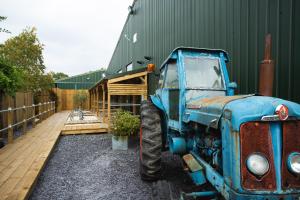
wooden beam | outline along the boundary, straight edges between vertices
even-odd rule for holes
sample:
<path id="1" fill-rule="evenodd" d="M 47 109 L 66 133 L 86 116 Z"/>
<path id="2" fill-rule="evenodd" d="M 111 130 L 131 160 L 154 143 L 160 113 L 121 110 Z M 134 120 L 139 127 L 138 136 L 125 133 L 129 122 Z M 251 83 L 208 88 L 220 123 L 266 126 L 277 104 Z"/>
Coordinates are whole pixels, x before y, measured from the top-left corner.
<path id="1" fill-rule="evenodd" d="M 138 73 L 127 75 L 121 77 L 115 78 L 108 80 L 108 84 L 113 83 L 114 83 L 126 80 L 135 78 L 143 76 L 144 76 L 149 72 L 142 72 Z"/>
<path id="2" fill-rule="evenodd" d="M 103 84 L 102 86 L 102 110 L 103 122 L 105 122 L 106 121 L 105 116 L 105 88 Z"/>
<path id="3" fill-rule="evenodd" d="M 145 79 L 141 77 L 139 77 L 140 80 L 144 83 L 145 83 Z"/>
<path id="4" fill-rule="evenodd" d="M 132 110 L 133 114 L 136 114 L 137 112 L 137 108 L 134 104 Z M 134 94 L 132 97 L 132 103 L 135 104 L 136 104 L 136 97 Z"/>
<path id="5" fill-rule="evenodd" d="M 96 107 L 97 111 L 96 109 L 96 115 L 99 116 L 99 108 L 100 110 L 99 105 L 99 94 L 100 96 L 99 92 L 99 88 L 97 85 L 96 90 Z"/>
<path id="6" fill-rule="evenodd" d="M 108 109 L 107 107 L 108 114 L 107 112 L 108 116 L 107 122 L 108 126 L 108 130 L 110 131 L 111 125 L 111 97 L 109 89 L 108 92 Z"/>

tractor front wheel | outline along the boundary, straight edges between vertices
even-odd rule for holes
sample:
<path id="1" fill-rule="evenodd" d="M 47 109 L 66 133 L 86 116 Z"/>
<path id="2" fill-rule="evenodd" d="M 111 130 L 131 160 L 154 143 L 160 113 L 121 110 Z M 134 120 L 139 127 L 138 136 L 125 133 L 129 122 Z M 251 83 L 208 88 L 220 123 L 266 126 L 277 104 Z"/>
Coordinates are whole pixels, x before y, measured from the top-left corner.
<path id="1" fill-rule="evenodd" d="M 162 142 L 162 137 L 161 120 L 159 110 L 155 107 L 151 101 L 143 101 L 141 104 L 141 118 L 140 141 L 140 157 L 139 161 L 140 173 L 142 180 L 152 181 L 160 179 L 161 167 Z"/>

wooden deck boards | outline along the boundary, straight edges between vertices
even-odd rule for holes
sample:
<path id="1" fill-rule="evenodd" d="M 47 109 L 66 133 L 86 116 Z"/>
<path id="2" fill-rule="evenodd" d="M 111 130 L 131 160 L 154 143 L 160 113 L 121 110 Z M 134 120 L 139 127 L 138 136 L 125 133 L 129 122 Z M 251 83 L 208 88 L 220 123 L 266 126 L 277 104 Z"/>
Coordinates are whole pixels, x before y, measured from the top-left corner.
<path id="1" fill-rule="evenodd" d="M 37 125 L 35 128 L 30 130 L 23 136 L 18 138 L 11 144 L 6 145 L 4 148 L 0 149 L 0 199 L 24 199 L 28 198 L 38 176 L 46 162 L 46 161 L 57 141 L 68 115 L 68 111 L 55 114 L 46 120 Z"/>
<path id="2" fill-rule="evenodd" d="M 108 125 L 105 123 L 92 123 L 90 124 L 66 124 L 61 133 L 61 135 L 66 135 L 83 134 L 96 134 L 107 133 L 108 131 Z"/>

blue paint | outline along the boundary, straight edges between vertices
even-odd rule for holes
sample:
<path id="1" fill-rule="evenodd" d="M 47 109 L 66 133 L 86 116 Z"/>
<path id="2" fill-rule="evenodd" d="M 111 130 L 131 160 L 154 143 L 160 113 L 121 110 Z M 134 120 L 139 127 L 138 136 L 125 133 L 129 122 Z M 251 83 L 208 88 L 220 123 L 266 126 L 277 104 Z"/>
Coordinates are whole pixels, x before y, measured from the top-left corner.
<path id="1" fill-rule="evenodd" d="M 204 170 L 198 170 L 200 171 L 193 172 L 189 172 L 189 174 L 191 178 L 195 184 L 195 185 L 199 186 L 204 184 L 208 181 L 206 181 L 206 177 L 203 171 Z"/>
<path id="2" fill-rule="evenodd" d="M 277 122 L 278 123 L 271 123 L 270 126 L 271 135 L 273 148 L 274 162 L 275 169 L 276 181 L 277 190 L 279 193 L 282 189 L 281 188 L 281 180 L 282 182 L 281 173 L 282 154 L 282 137 L 281 124 Z"/>
<path id="3" fill-rule="evenodd" d="M 289 110 L 289 116 L 291 116 L 300 119 L 300 105 L 296 103 L 284 100 L 277 98 L 261 96 L 252 96 L 254 97 L 250 97 L 233 101 L 227 104 L 224 108 L 225 109 L 231 110 L 232 114 L 232 126 L 234 130 L 239 131 L 239 128 L 241 124 L 249 121 L 260 121 L 262 117 L 262 116 L 271 115 L 275 114 L 275 110 L 278 105 L 283 104 L 287 106 Z"/>
<path id="4" fill-rule="evenodd" d="M 185 193 L 184 196 L 187 197 L 195 197 L 193 198 L 198 197 L 209 197 L 216 196 L 217 194 L 217 192 L 215 191 L 205 191 L 203 192 L 199 192 Z M 180 198 L 183 199 L 185 198 Z"/>
<path id="5" fill-rule="evenodd" d="M 284 198 L 285 199 L 292 199 L 300 195 L 300 190 L 294 188 L 287 190 L 282 190 L 281 186 L 282 140 L 282 122 L 263 122 L 270 123 L 270 132 L 272 140 L 272 144 L 277 188 L 275 191 L 255 190 L 244 190 L 241 183 L 241 165 L 245 165 L 240 160 L 240 127 L 243 123 L 250 122 L 260 122 L 262 117 L 275 114 L 275 110 L 278 105 L 283 104 L 288 107 L 290 118 L 300 120 L 300 105 L 296 103 L 276 98 L 250 95 L 241 97 L 234 96 L 234 89 L 238 86 L 230 81 L 226 65 L 229 59 L 226 52 L 222 50 L 199 49 L 185 48 L 176 48 L 163 64 L 160 71 L 166 71 L 165 78 L 168 72 L 168 62 L 176 63 L 178 74 L 179 89 L 178 119 L 174 120 L 170 119 L 170 104 L 174 100 L 169 97 L 171 89 L 162 87 L 157 89 L 155 95 L 150 97 L 155 106 L 160 109 L 163 117 L 164 132 L 163 139 L 166 143 L 165 146 L 169 146 L 171 152 L 180 154 L 186 151 L 191 153 L 204 170 L 198 173 L 190 173 L 191 177 L 197 185 L 206 180 L 226 199 L 252 199 L 259 200 Z M 212 89 L 194 88 L 187 88 L 184 57 L 201 57 L 218 59 L 222 76 L 224 81 L 224 89 L 216 91 Z M 205 146 L 208 138 L 213 135 L 211 130 L 218 130 L 215 134 L 219 134 L 218 140 L 211 140 L 210 146 Z M 199 101 L 201 106 L 197 108 L 188 107 L 194 101 Z M 218 96 L 228 96 L 222 102 Z M 209 193 L 209 191 L 194 193 L 200 195 Z M 219 151 L 222 155 L 222 159 L 216 156 Z M 210 162 L 206 162 L 207 158 L 211 158 Z M 218 166 L 212 166 L 211 162 Z M 192 92 L 194 92 L 192 96 L 189 96 Z"/>
<path id="6" fill-rule="evenodd" d="M 170 152 L 174 154 L 182 154 L 186 153 L 187 146 L 186 143 L 185 138 L 179 137 L 171 137 L 169 140 L 169 144 Z"/>
<path id="7" fill-rule="evenodd" d="M 159 96 L 155 95 L 151 95 L 150 97 L 153 104 L 162 111 L 165 112 L 165 108 L 164 108 L 163 104 L 162 104 L 160 99 Z"/>

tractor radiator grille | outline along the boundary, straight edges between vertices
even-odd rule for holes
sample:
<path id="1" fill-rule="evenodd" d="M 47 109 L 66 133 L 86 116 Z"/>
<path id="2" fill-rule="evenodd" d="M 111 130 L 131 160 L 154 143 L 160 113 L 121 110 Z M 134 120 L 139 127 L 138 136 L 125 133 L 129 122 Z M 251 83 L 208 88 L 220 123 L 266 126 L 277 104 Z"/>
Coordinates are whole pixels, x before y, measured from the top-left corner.
<path id="1" fill-rule="evenodd" d="M 296 188 L 300 188 L 300 176 L 297 177 L 297 176 L 293 174 L 288 170 L 287 163 L 288 156 L 293 152 L 300 152 L 300 121 L 288 121 L 284 123 L 283 124 L 283 144 L 282 165 L 282 187 L 283 189 Z"/>
<path id="2" fill-rule="evenodd" d="M 272 139 L 269 133 L 270 129 L 269 123 L 265 122 L 249 122 L 241 125 L 240 132 L 240 139 L 241 161 L 241 183 L 243 188 L 249 190 L 275 190 L 276 188 L 275 171 L 274 166 L 272 144 Z M 269 171 L 265 175 L 261 177 L 257 177 L 248 171 L 246 164 L 247 158 L 253 153 L 262 153 L 269 161 L 270 167 Z"/>

